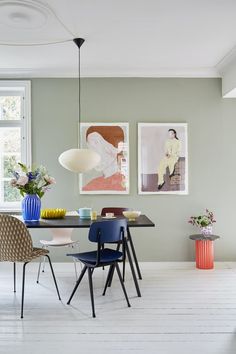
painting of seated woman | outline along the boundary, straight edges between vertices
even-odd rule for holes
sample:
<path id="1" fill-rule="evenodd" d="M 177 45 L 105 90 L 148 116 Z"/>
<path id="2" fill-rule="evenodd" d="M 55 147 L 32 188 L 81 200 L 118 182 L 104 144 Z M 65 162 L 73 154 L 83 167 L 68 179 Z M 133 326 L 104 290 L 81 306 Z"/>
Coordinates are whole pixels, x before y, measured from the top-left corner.
<path id="1" fill-rule="evenodd" d="M 139 123 L 138 131 L 139 133 L 139 194 L 188 194 L 188 166 L 187 143 L 187 124 L 183 123 Z"/>
<path id="2" fill-rule="evenodd" d="M 81 174 L 80 179 L 80 194 L 129 194 L 129 128 L 128 123 L 81 123 L 81 132 L 82 146 L 96 151 L 101 157 L 100 163 L 91 171 L 85 174 Z"/>

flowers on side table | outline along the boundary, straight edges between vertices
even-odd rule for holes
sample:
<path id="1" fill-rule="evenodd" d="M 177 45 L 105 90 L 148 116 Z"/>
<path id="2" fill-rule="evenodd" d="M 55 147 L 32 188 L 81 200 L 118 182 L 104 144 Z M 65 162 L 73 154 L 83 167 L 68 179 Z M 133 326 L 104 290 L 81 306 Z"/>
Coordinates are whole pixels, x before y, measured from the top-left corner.
<path id="1" fill-rule="evenodd" d="M 200 228 L 203 235 L 210 235 L 212 234 L 212 230 L 213 224 L 214 223 L 216 222 L 213 212 L 212 212 L 207 209 L 206 210 L 206 214 L 197 216 L 191 216 L 188 222 L 194 226 L 196 226 Z"/>

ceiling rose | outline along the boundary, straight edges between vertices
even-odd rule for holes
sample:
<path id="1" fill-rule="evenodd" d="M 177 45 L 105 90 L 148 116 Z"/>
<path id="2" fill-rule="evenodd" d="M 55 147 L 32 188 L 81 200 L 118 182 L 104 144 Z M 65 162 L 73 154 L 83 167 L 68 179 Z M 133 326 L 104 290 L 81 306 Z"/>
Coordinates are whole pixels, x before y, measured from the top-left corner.
<path id="1" fill-rule="evenodd" d="M 41 28 L 46 25 L 48 18 L 51 14 L 50 8 L 38 2 L 27 0 L 16 0 L 14 1 L 0 0 L 0 24 L 7 25 L 8 27 L 20 29 L 37 29 Z"/>

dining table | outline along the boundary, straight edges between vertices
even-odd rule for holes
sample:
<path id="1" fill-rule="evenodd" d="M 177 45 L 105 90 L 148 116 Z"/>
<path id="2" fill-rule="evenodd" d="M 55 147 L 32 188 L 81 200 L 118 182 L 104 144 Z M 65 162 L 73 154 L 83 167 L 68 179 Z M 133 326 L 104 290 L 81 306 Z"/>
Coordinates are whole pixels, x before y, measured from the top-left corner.
<path id="1" fill-rule="evenodd" d="M 144 228 L 155 227 L 155 224 L 145 215 L 141 215 L 133 221 L 127 220 L 127 226 L 126 245 L 125 249 L 126 249 L 127 256 L 131 271 L 134 282 L 138 297 L 141 297 L 141 294 L 137 278 L 142 279 L 142 277 L 136 252 L 133 240 L 131 233 L 131 229 L 138 228 Z M 106 217 L 98 216 L 96 220 L 86 219 L 81 218 L 77 215 L 67 215 L 61 219 L 41 219 L 37 221 L 30 222 L 24 221 L 25 224 L 28 229 L 65 229 L 81 229 L 90 228 L 91 224 L 96 221 L 101 221 L 108 220 Z M 114 218 L 125 218 L 122 216 L 118 216 Z M 135 275 L 137 271 L 137 276 Z"/>

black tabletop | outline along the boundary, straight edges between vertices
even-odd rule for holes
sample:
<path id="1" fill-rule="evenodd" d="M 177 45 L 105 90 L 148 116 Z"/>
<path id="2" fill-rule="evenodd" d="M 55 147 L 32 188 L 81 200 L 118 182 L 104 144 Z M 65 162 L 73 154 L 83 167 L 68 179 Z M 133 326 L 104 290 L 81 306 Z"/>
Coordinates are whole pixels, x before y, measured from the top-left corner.
<path id="1" fill-rule="evenodd" d="M 41 219 L 37 222 L 24 222 L 28 229 L 29 228 L 89 228 L 91 224 L 94 221 L 79 218 L 79 216 L 66 216 L 62 219 Z M 141 215 L 134 221 L 128 221 L 128 227 L 155 227 L 155 224 L 145 215 Z M 103 218 L 99 215 L 96 221 L 101 221 L 108 220 Z M 119 217 L 122 218 L 124 217 Z"/>
<path id="2" fill-rule="evenodd" d="M 194 241 L 201 240 L 209 240 L 213 241 L 220 238 L 220 236 L 216 235 L 210 235 L 196 234 L 192 234 L 194 235 L 190 235 L 189 238 L 192 240 L 196 240 Z"/>

